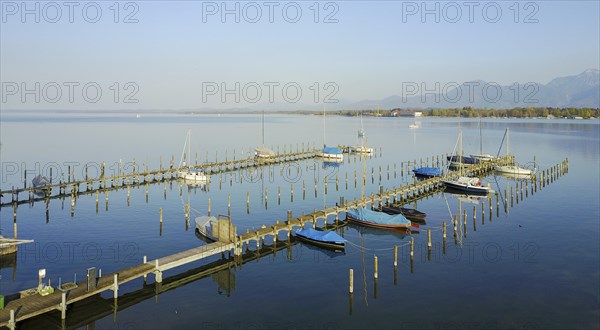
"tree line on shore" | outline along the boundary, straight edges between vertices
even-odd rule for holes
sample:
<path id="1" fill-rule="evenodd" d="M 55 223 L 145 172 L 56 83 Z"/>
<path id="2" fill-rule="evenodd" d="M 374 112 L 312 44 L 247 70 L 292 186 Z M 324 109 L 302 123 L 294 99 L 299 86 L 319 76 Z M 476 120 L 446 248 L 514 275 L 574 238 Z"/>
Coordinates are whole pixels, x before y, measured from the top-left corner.
<path id="1" fill-rule="evenodd" d="M 328 113 L 346 116 L 357 116 L 362 113 L 363 116 L 380 116 L 385 117 L 408 116 L 412 116 L 415 111 L 422 113 L 422 116 L 435 117 L 456 117 L 460 114 L 461 117 L 488 117 L 511 118 L 545 118 L 549 117 L 564 118 L 582 118 L 587 119 L 600 117 L 600 108 L 571 108 L 535 107 L 518 107 L 510 109 L 478 109 L 470 107 L 465 107 L 461 108 L 441 109 L 413 110 L 403 109 L 381 110 L 343 110 L 330 112 Z"/>

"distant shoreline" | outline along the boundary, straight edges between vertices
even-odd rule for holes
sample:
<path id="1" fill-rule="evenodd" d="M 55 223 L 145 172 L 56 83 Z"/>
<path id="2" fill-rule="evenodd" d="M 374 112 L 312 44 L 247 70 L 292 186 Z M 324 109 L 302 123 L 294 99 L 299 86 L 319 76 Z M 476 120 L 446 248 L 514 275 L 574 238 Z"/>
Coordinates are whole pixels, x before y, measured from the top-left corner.
<path id="1" fill-rule="evenodd" d="M 475 109 L 467 107 L 460 109 L 436 109 L 418 110 L 408 109 L 374 110 L 370 109 L 360 110 L 335 110 L 327 111 L 327 115 L 353 117 L 361 115 L 365 117 L 400 117 L 411 118 L 415 117 L 444 118 L 455 118 L 459 115 L 464 118 L 502 118 L 575 119 L 600 119 L 600 108 L 524 108 L 502 109 Z M 0 113 L 5 114 L 67 114 L 90 115 L 111 115 L 120 114 L 143 115 L 224 115 L 238 114 L 243 115 L 260 114 L 264 111 L 247 109 L 201 110 L 197 109 L 193 110 L 31 110 L 3 109 Z M 272 115 L 322 115 L 324 112 L 309 110 L 283 111 L 264 110 L 265 114 Z"/>

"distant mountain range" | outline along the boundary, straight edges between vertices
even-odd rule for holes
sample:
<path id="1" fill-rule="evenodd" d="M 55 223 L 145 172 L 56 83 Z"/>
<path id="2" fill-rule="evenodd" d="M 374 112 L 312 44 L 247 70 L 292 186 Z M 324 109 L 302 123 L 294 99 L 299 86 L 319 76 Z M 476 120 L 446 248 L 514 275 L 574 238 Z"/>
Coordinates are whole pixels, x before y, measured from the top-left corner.
<path id="1" fill-rule="evenodd" d="M 420 89 L 434 89 L 435 85 L 429 84 L 422 87 L 418 84 L 412 83 L 406 85 L 404 89 L 409 92 L 406 96 L 394 95 L 381 100 L 366 100 L 346 105 L 350 109 L 357 109 L 372 108 L 374 104 L 378 104 L 381 109 L 406 108 L 426 109 L 431 108 L 461 108 L 467 106 L 478 108 L 491 108 L 502 109 L 518 107 L 589 107 L 596 108 L 600 107 L 600 69 L 589 69 L 578 75 L 555 78 L 545 85 L 538 83 L 522 83 L 505 86 L 478 80 L 460 84 L 456 83 L 443 85 L 441 83 L 437 94 L 432 93 L 421 96 Z"/>

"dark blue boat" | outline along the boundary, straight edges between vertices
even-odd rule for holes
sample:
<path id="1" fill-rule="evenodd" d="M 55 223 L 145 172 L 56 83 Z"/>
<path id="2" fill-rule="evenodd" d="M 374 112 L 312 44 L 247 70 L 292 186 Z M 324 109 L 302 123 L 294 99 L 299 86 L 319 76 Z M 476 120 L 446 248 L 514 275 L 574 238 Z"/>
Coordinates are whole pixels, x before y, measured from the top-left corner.
<path id="1" fill-rule="evenodd" d="M 333 231 L 319 231 L 312 228 L 306 228 L 308 229 L 296 230 L 294 231 L 294 235 L 299 239 L 304 241 L 310 243 L 324 247 L 336 249 L 344 249 L 346 240 Z"/>
<path id="2" fill-rule="evenodd" d="M 423 167 L 412 170 L 414 174 L 418 176 L 429 177 L 435 177 L 440 176 L 442 175 L 442 171 L 440 168 L 428 167 Z"/>
<path id="3" fill-rule="evenodd" d="M 450 166 L 456 167 L 463 166 L 468 166 L 478 164 L 480 163 L 480 160 L 476 158 L 464 156 L 454 155 L 450 156 L 447 156 L 447 160 L 450 162 Z"/>

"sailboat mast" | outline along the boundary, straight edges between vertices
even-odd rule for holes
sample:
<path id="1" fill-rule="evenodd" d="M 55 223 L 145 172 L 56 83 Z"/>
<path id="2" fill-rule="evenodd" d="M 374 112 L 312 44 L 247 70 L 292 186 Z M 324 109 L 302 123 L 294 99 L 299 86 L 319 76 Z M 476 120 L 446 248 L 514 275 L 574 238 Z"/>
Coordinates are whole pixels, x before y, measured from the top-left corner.
<path id="1" fill-rule="evenodd" d="M 188 167 L 190 166 L 191 160 L 191 130 L 192 129 L 188 130 L 188 157 L 190 157 L 190 160 L 188 162 Z"/>
<path id="2" fill-rule="evenodd" d="M 482 149 L 482 134 L 481 121 L 481 117 L 480 115 L 479 121 L 479 125 L 480 141 L 480 155 L 482 155 L 483 154 Z"/>
<path id="3" fill-rule="evenodd" d="M 509 129 L 508 127 L 506 131 L 507 135 L 507 157 L 509 154 Z"/>
<path id="4" fill-rule="evenodd" d="M 461 164 L 462 162 L 462 133 L 460 125 L 460 119 L 461 113 L 459 108 L 458 115 L 458 125 L 459 143 L 459 147 L 458 154 Z"/>
<path id="5" fill-rule="evenodd" d="M 264 126 L 264 117 L 265 113 L 263 109 L 262 114 L 262 146 L 266 145 L 265 144 Z"/>
<path id="6" fill-rule="evenodd" d="M 323 106 L 323 141 L 324 147 L 326 144 L 326 123 L 325 119 L 326 117 L 325 110 L 325 106 Z"/>

